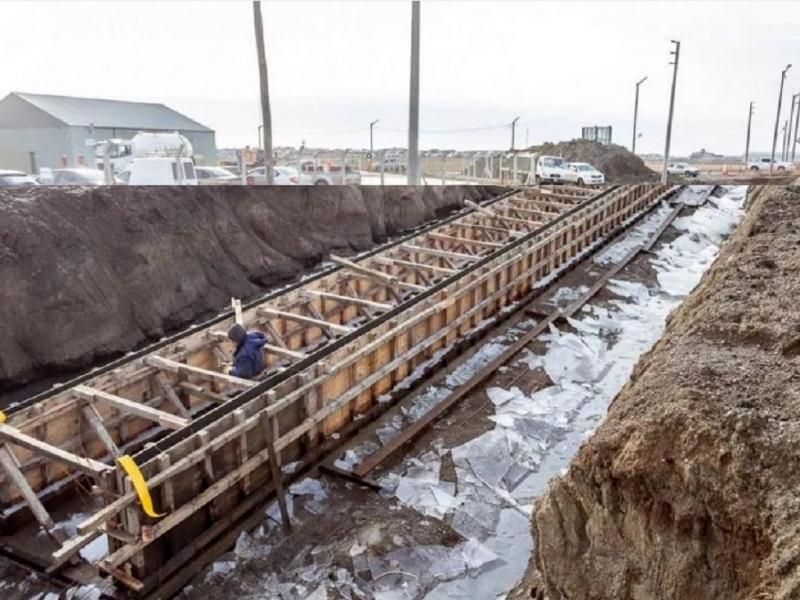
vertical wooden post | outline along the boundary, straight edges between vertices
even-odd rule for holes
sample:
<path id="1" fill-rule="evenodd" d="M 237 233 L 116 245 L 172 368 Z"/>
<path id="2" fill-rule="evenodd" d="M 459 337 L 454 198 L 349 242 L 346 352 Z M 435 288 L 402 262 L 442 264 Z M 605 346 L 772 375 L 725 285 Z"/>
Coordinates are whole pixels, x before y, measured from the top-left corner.
<path id="1" fill-rule="evenodd" d="M 284 529 L 286 533 L 291 533 L 291 522 L 287 507 L 283 482 L 283 476 L 279 459 L 275 451 L 273 432 L 275 416 L 271 418 L 264 412 L 261 413 L 261 423 L 265 438 L 268 454 L 272 479 L 275 486 L 276 494 L 282 519 Z"/>

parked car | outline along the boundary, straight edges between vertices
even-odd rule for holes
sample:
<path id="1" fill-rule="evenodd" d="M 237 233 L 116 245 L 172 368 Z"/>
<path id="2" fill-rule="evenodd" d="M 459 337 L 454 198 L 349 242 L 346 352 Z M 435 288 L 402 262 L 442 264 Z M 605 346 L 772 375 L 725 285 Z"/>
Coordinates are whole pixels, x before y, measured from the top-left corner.
<path id="1" fill-rule="evenodd" d="M 342 182 L 341 165 L 332 165 L 324 164 L 310 160 L 303 160 L 300 165 L 300 184 L 305 185 L 340 185 L 343 183 L 346 185 L 361 185 L 361 175 L 359 171 L 349 166 L 346 167 L 345 172 L 344 182 Z M 298 171 L 296 162 L 287 164 L 286 167 L 296 172 Z"/>
<path id="2" fill-rule="evenodd" d="M 38 179 L 40 183 L 47 185 L 80 185 L 85 186 L 105 184 L 105 175 L 103 171 L 97 169 L 83 168 L 64 168 L 60 169 L 53 169 L 48 177 L 43 172 Z"/>
<path id="3" fill-rule="evenodd" d="M 241 177 L 222 167 L 208 166 L 196 166 L 195 169 L 199 185 L 236 185 L 241 183 Z"/>
<path id="4" fill-rule="evenodd" d="M 677 175 L 685 177 L 697 177 L 699 173 L 698 169 L 692 166 L 687 163 L 681 162 L 676 163 L 670 163 L 667 169 L 667 173 L 671 175 Z"/>
<path id="5" fill-rule="evenodd" d="M 564 175 L 564 180 L 579 185 L 600 185 L 605 183 L 604 175 L 589 163 L 577 162 L 567 163 L 566 171 Z"/>
<path id="6" fill-rule="evenodd" d="M 284 167 L 275 167 L 273 171 L 273 179 L 274 185 L 296 185 L 300 182 L 295 170 Z M 257 167 L 248 171 L 247 178 L 248 185 L 266 185 L 266 167 Z"/>
<path id="7" fill-rule="evenodd" d="M 565 179 L 567 173 L 566 162 L 562 157 L 550 156 L 545 155 L 538 157 L 536 164 L 536 170 L 535 179 L 536 183 L 562 183 Z"/>
<path id="8" fill-rule="evenodd" d="M 191 158 L 183 157 L 179 159 L 175 157 L 135 157 L 128 166 L 118 174 L 118 179 L 123 183 L 131 185 L 198 185 L 194 164 Z"/>
<path id="9" fill-rule="evenodd" d="M 772 161 L 771 157 L 765 157 L 747 162 L 747 168 L 752 171 L 757 172 L 762 170 L 769 172 Z M 781 161 L 776 160 L 773 164 L 773 172 L 783 172 L 792 170 L 793 166 L 791 162 Z"/>
<path id="10" fill-rule="evenodd" d="M 8 170 L 0 170 L 0 187 L 30 187 L 39 185 L 39 183 L 32 177 L 22 171 Z"/>

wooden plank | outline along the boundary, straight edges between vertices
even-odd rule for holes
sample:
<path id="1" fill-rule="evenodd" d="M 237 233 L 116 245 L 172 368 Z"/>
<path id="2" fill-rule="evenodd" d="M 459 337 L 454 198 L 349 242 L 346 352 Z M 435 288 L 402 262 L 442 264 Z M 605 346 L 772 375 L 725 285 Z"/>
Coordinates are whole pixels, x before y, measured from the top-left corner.
<path id="1" fill-rule="evenodd" d="M 242 305 L 241 300 L 236 298 L 232 298 L 231 301 L 232 308 L 234 312 L 234 322 L 240 325 L 244 325 L 243 317 L 242 312 Z"/>
<path id="2" fill-rule="evenodd" d="M 364 265 L 350 261 L 341 257 L 330 255 L 330 260 L 341 267 L 342 267 L 364 276 L 375 280 L 389 286 L 394 285 L 397 281 L 395 277 Z"/>
<path id="3" fill-rule="evenodd" d="M 122 453 L 107 430 L 103 423 L 103 419 L 93 404 L 87 402 L 81 409 L 82 413 L 86 419 L 106 448 L 111 456 L 115 458 L 122 456 Z"/>
<path id="4" fill-rule="evenodd" d="M 17 487 L 37 520 L 44 529 L 49 532 L 55 526 L 54 522 L 23 474 L 19 468 L 19 462 L 7 444 L 2 444 L 0 447 L 0 464 Z"/>
<path id="5" fill-rule="evenodd" d="M 455 243 L 495 249 L 504 247 L 506 244 L 475 239 L 465 238 L 453 235 L 430 232 L 427 237 L 439 240 Z"/>
<path id="6" fill-rule="evenodd" d="M 357 297 L 344 296 L 340 295 L 313 289 L 301 291 L 300 295 L 310 298 L 320 298 L 335 301 L 344 304 L 354 305 L 384 311 L 389 311 L 394 305 L 384 303 L 376 302 Z"/>
<path id="7" fill-rule="evenodd" d="M 239 388 L 248 389 L 256 385 L 256 382 L 232 376 L 227 374 L 198 367 L 179 362 L 156 355 L 145 356 L 144 362 L 150 366 L 176 373 L 183 373 L 188 375 L 192 375 L 211 380 L 219 383 L 228 384 Z"/>
<path id="8" fill-rule="evenodd" d="M 396 266 L 429 271 L 435 274 L 440 274 L 449 276 L 457 272 L 455 269 L 448 268 L 402 259 L 387 257 L 376 257 L 374 260 L 387 266 Z"/>
<path id="9" fill-rule="evenodd" d="M 45 456 L 52 460 L 66 464 L 79 471 L 93 477 L 101 476 L 110 471 L 112 467 L 103 463 L 90 458 L 81 457 L 52 445 L 29 436 L 6 424 L 0 422 L 0 438 L 6 441 Z"/>
<path id="10" fill-rule="evenodd" d="M 342 334 L 347 334 L 352 332 L 354 328 L 347 326 L 337 324 L 311 317 L 268 307 L 259 307 L 257 310 L 258 313 L 267 317 L 297 322 L 321 328 L 323 330 L 327 329 Z"/>
<path id="11" fill-rule="evenodd" d="M 506 216 L 499 214 L 493 210 L 490 210 L 480 206 L 466 199 L 465 203 L 472 208 L 479 211 L 489 217 L 493 219 L 504 221 L 504 222 L 521 224 L 527 226 L 531 225 L 532 223 L 526 220 Z"/>
<path id="12" fill-rule="evenodd" d="M 300 360 L 306 358 L 308 355 L 302 352 L 288 349 L 283 347 L 265 344 L 263 348 L 265 352 L 284 358 L 292 360 Z"/>
<path id="13" fill-rule="evenodd" d="M 231 399 L 224 395 L 206 389 L 199 385 L 184 381 L 183 381 L 178 384 L 180 388 L 184 390 L 191 395 L 203 399 L 223 404 L 227 402 Z"/>
<path id="14" fill-rule="evenodd" d="M 277 499 L 285 532 L 290 533 L 292 528 L 291 522 L 286 503 L 282 469 L 278 458 L 274 442 L 276 437 L 273 431 L 275 427 L 275 417 L 270 418 L 266 413 L 262 413 L 261 418 L 262 429 L 264 434 L 266 443 L 272 480 L 275 487 Z"/>
<path id="15" fill-rule="evenodd" d="M 331 260 L 337 264 L 369 279 L 372 279 L 387 286 L 391 289 L 400 287 L 414 291 L 423 291 L 428 288 L 418 285 L 405 282 L 391 275 L 342 258 L 331 255 Z"/>
<path id="16" fill-rule="evenodd" d="M 274 341 L 277 345 L 286 350 L 290 350 L 287 344 L 277 330 L 269 321 L 264 321 L 263 326 L 270 339 Z"/>
<path id="17" fill-rule="evenodd" d="M 424 254 L 458 260 L 468 261 L 471 262 L 481 258 L 481 256 L 453 252 L 439 249 L 407 244 L 402 244 L 401 248 L 409 252 Z"/>
<path id="18" fill-rule="evenodd" d="M 134 401 L 123 398 L 119 396 L 83 385 L 77 385 L 71 389 L 72 393 L 80 398 L 92 401 L 96 401 L 100 400 L 109 404 L 118 410 L 144 418 L 158 423 L 166 428 L 176 430 L 186 426 L 190 422 L 189 420 L 158 409 L 153 408 Z"/>
<path id="19" fill-rule="evenodd" d="M 187 419 L 191 418 L 190 413 L 174 390 L 164 374 L 159 372 L 155 374 L 155 380 L 158 386 L 164 395 L 168 400 L 178 411 L 181 416 Z"/>

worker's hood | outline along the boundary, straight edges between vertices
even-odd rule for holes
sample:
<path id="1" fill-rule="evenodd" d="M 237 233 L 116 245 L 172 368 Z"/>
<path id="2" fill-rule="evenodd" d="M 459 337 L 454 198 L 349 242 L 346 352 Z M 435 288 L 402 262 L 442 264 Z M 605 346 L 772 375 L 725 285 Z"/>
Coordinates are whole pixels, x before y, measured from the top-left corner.
<path id="1" fill-rule="evenodd" d="M 237 348 L 237 352 L 243 348 L 250 350 L 259 350 L 267 343 L 268 339 L 264 333 L 257 331 L 249 331 L 242 343 Z"/>

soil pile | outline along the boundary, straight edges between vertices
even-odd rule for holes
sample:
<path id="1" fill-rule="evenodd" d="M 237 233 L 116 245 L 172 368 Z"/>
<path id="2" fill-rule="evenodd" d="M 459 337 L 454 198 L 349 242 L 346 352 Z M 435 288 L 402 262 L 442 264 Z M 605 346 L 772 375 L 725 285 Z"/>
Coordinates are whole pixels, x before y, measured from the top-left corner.
<path id="1" fill-rule="evenodd" d="M 658 178 L 657 174 L 646 166 L 643 160 L 623 147 L 615 144 L 604 145 L 595 141 L 576 139 L 570 141 L 555 143 L 547 142 L 538 147 L 537 151 L 541 154 L 560 156 L 570 162 L 588 162 L 605 174 L 607 181 L 615 183 L 626 183 L 654 181 Z"/>
<path id="2" fill-rule="evenodd" d="M 232 296 L 246 299 L 294 279 L 332 252 L 347 254 L 366 250 L 390 236 L 443 216 L 463 206 L 463 199 L 480 200 L 499 194 L 503 188 L 480 186 L 419 187 L 126 187 L 107 188 L 41 188 L 28 191 L 0 191 L 0 349 L 0 390 L 7 401 L 21 396 L 7 392 L 35 379 L 40 385 L 134 349 L 226 308 Z"/>
<path id="3" fill-rule="evenodd" d="M 539 599 L 738 599 L 765 598 L 786 600 L 800 596 L 800 321 L 800 189 L 772 188 L 763 189 L 740 227 L 701 284 L 671 318 L 663 339 L 641 360 L 630 381 L 611 406 L 608 417 L 579 452 L 565 477 L 555 480 L 538 505 L 533 524 L 536 547 L 531 584 L 527 584 L 526 595 Z"/>

